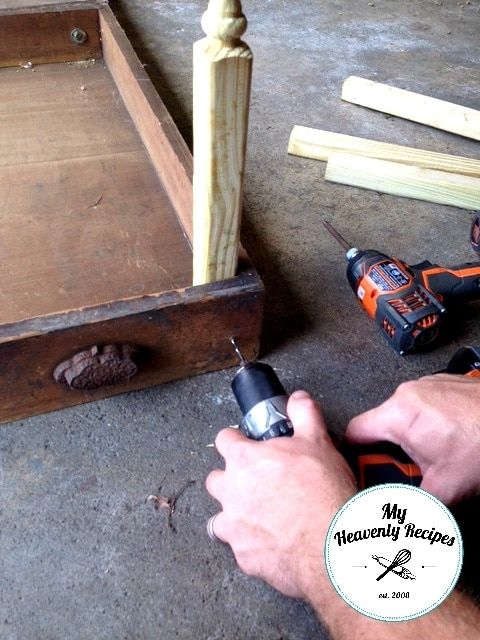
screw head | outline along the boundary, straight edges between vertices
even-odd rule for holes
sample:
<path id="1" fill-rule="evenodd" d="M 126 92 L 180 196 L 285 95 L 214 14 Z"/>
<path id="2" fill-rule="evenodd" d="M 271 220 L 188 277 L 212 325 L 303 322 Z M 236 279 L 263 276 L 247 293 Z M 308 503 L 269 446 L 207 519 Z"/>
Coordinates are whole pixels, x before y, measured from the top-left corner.
<path id="1" fill-rule="evenodd" d="M 70 36 L 70 38 L 73 43 L 79 45 L 83 44 L 87 41 L 88 37 L 88 35 L 85 30 L 81 29 L 80 27 L 76 27 L 71 31 Z"/>

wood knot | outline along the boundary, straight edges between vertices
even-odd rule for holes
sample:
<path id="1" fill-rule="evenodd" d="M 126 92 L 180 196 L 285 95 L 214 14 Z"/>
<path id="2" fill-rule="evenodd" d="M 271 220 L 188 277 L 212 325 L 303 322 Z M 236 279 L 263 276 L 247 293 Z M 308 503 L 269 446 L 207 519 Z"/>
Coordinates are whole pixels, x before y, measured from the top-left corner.
<path id="1" fill-rule="evenodd" d="M 71 389 L 82 390 L 91 390 L 126 382 L 137 373 L 137 367 L 132 358 L 136 350 L 132 345 L 107 345 L 103 347 L 94 346 L 87 350 L 79 352 L 69 359 L 59 364 L 54 370 L 53 377 L 57 382 L 67 384 Z"/>
<path id="2" fill-rule="evenodd" d="M 208 7 L 202 18 L 202 28 L 207 36 L 227 42 L 238 42 L 247 29 L 247 20 L 243 13 L 240 0 L 210 0 Z"/>

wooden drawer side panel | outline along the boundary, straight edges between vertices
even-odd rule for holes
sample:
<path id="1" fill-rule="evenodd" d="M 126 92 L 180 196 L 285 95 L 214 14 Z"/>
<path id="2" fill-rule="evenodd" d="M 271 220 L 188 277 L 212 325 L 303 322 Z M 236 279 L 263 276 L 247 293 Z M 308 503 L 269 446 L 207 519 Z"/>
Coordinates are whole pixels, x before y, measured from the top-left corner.
<path id="1" fill-rule="evenodd" d="M 157 173 L 171 201 L 188 240 L 192 242 L 192 186 L 193 164 L 191 153 L 161 99 L 150 80 L 124 32 L 110 9 L 106 7 L 99 10 L 103 49 L 105 62 L 115 82 L 130 115 L 146 148 Z"/>

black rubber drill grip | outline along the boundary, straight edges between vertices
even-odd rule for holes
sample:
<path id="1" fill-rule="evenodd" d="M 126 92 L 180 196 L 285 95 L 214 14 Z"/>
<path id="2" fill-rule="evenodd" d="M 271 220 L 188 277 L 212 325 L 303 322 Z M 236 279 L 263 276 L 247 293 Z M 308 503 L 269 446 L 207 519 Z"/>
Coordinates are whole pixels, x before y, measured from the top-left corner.
<path id="1" fill-rule="evenodd" d="M 254 406 L 263 401 L 274 397 L 287 395 L 283 386 L 271 366 L 260 362 L 255 362 L 246 365 L 240 369 L 233 379 L 232 384 L 232 389 L 243 415 L 247 414 Z"/>

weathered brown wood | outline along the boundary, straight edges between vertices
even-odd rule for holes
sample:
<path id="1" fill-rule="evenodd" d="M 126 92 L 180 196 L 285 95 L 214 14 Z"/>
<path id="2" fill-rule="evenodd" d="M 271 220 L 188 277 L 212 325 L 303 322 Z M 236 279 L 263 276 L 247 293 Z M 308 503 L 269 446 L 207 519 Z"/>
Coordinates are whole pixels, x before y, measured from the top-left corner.
<path id="1" fill-rule="evenodd" d="M 159 177 L 162 182 L 190 242 L 192 241 L 192 177 L 193 171 L 192 156 L 161 99 L 152 84 L 126 36 L 109 7 L 99 10 L 104 59 L 115 81 L 124 102 L 148 152 Z"/>
<path id="2" fill-rule="evenodd" d="M 110 10 L 100 9 L 108 69 L 102 61 L 86 61 L 25 68 L 0 68 L 0 236 L 2 240 L 0 271 L 0 423 L 236 364 L 229 340 L 235 334 L 247 356 L 254 357 L 258 349 L 263 299 L 262 284 L 242 251 L 239 275 L 229 280 L 201 287 L 192 287 L 192 254 L 186 234 L 191 234 L 191 155 Z M 124 375 L 125 383 L 90 391 L 74 389 L 55 381 L 53 373 L 61 368 L 69 385 L 90 386 L 91 379 L 113 381 Z M 135 345 L 134 365 L 116 357 L 129 345 Z M 55 4 L 52 9 L 60 14 L 68 9 Z M 90 349 L 90 360 L 77 355 Z M 31 11 L 21 0 L 24 16 Z M 105 362 L 109 371 L 100 370 Z"/>
<path id="3" fill-rule="evenodd" d="M 74 158 L 88 159 L 94 156 L 143 151 L 143 145 L 103 62 L 99 60 L 74 62 L 70 64 L 41 65 L 33 70 L 12 68 L 0 70 L 1 97 L 0 104 L 0 166 L 9 166 L 70 160 Z"/>
<path id="4" fill-rule="evenodd" d="M 191 283 L 191 252 L 167 195 L 162 187 L 105 65 L 100 61 L 93 64 L 41 65 L 34 75 L 30 70 L 0 69 L 2 100 L 0 104 L 0 233 L 2 240 L 2 259 L 0 263 L 0 324 L 130 297 L 185 287 Z"/>
<path id="5" fill-rule="evenodd" d="M 101 6 L 108 4 L 108 0 L 42 0 L 36 3 L 35 0 L 0 0 L 0 13 L 20 13 L 52 11 L 59 11 L 79 9 L 98 8 Z"/>
<path id="6" fill-rule="evenodd" d="M 43 63 L 64 62 L 100 58 L 102 54 L 99 32 L 98 10 L 94 9 L 62 10 L 52 10 L 46 11 L 30 11 L 23 13 L 15 13 L 5 12 L 0 17 L 0 67 L 16 67 L 30 63 L 34 65 Z M 84 44 L 74 44 L 70 37 L 72 30 L 77 27 L 83 29 L 88 37 Z"/>
<path id="7" fill-rule="evenodd" d="M 37 335 L 15 339 L 0 337 L 0 423 L 125 392 L 208 371 L 234 366 L 236 362 L 229 339 L 234 334 L 248 358 L 257 355 L 264 290 L 256 273 L 244 273 L 229 281 L 190 289 L 174 294 L 165 294 L 143 300 L 150 308 L 129 315 L 138 305 L 138 300 L 124 306 L 123 315 L 114 319 L 91 323 L 88 310 L 75 312 L 76 326 L 69 326 L 69 318 L 56 317 L 57 330 L 53 330 L 47 319 L 42 329 L 36 328 Z M 137 362 L 138 372 L 128 383 L 92 391 L 72 390 L 54 380 L 53 371 L 60 362 L 93 345 L 110 343 L 120 344 L 133 343 L 143 351 Z M 32 321 L 23 324 L 26 334 Z M 108 308 L 104 307 L 100 314 L 108 315 Z M 21 329 L 17 325 L 16 330 L 20 335 Z"/>

